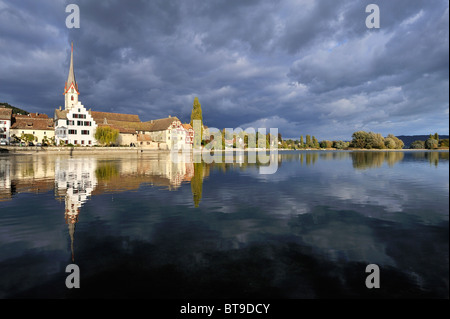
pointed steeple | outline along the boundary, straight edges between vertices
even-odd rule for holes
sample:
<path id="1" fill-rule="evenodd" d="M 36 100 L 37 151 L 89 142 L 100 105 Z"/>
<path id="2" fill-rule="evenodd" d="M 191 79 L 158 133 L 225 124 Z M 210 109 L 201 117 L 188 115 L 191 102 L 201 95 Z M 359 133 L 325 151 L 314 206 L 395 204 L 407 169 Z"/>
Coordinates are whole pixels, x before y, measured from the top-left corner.
<path id="1" fill-rule="evenodd" d="M 67 81 L 65 87 L 65 93 L 63 94 L 66 94 L 73 84 L 74 89 L 79 93 L 78 91 L 78 87 L 75 78 L 74 70 L 73 55 L 73 43 L 72 41 L 71 48 L 71 56 L 69 73 Z"/>

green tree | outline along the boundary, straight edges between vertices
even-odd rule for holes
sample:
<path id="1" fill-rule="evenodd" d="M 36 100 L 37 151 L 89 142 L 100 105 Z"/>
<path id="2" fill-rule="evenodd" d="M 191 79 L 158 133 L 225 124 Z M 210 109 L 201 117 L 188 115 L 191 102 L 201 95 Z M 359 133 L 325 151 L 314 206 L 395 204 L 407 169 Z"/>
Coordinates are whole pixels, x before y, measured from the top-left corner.
<path id="1" fill-rule="evenodd" d="M 115 143 L 119 135 L 119 130 L 111 128 L 112 127 L 106 126 L 97 127 L 97 128 L 94 136 L 99 143 L 103 145 L 110 145 Z"/>
<path id="2" fill-rule="evenodd" d="M 202 144 L 203 134 L 203 119 L 201 105 L 197 96 L 194 99 L 192 112 L 191 113 L 191 117 L 190 124 L 194 129 L 194 120 L 199 120 L 201 124 L 201 131 L 199 132 L 194 132 L 194 148 L 200 148 L 201 142 Z"/>
<path id="3" fill-rule="evenodd" d="M 345 142 L 340 140 L 341 141 L 334 141 L 333 143 L 333 147 L 337 149 L 344 149 L 348 148 L 350 144 L 349 142 Z"/>
<path id="4" fill-rule="evenodd" d="M 26 134 L 22 133 L 20 137 L 20 140 L 26 142 L 33 142 L 35 138 L 33 134 Z"/>
<path id="5" fill-rule="evenodd" d="M 368 134 L 366 148 L 371 149 L 383 149 L 385 148 L 384 139 L 382 135 L 378 133 L 370 132 Z"/>
<path id="6" fill-rule="evenodd" d="M 300 146 L 303 147 L 304 145 L 304 140 L 303 135 L 301 135 L 300 140 Z"/>
<path id="7" fill-rule="evenodd" d="M 319 142 L 318 141 L 316 137 L 314 135 L 312 138 L 312 147 L 316 148 L 320 148 Z"/>
<path id="8" fill-rule="evenodd" d="M 384 143 L 386 148 L 389 149 L 394 149 L 396 148 L 396 144 L 394 140 L 392 138 L 388 137 L 384 139 Z"/>
<path id="9" fill-rule="evenodd" d="M 438 133 L 435 133 L 433 137 L 434 139 L 438 141 L 439 144 L 439 137 Z"/>
<path id="10" fill-rule="evenodd" d="M 368 133 L 364 131 L 357 131 L 352 134 L 352 140 L 350 144 L 351 147 L 358 148 L 366 148 L 368 137 Z"/>
<path id="11" fill-rule="evenodd" d="M 425 142 L 420 140 L 417 140 L 413 142 L 410 145 L 410 149 L 424 149 L 425 147 Z"/>
<path id="12" fill-rule="evenodd" d="M 392 134 L 390 134 L 386 137 L 392 139 L 394 141 L 395 145 L 394 149 L 402 149 L 404 146 L 404 142 Z M 385 144 L 386 146 L 386 141 Z"/>
<path id="13" fill-rule="evenodd" d="M 333 146 L 333 142 L 326 140 L 320 142 L 320 147 L 323 148 L 332 148 Z"/>
<path id="14" fill-rule="evenodd" d="M 434 149 L 438 148 L 438 141 L 436 139 L 432 138 L 428 138 L 425 142 L 425 148 L 428 149 Z"/>
<path id="15" fill-rule="evenodd" d="M 441 139 L 439 145 L 442 147 L 447 147 L 448 149 L 449 145 L 449 139 Z"/>
<path id="16" fill-rule="evenodd" d="M 306 145 L 307 147 L 311 147 L 313 146 L 311 142 L 311 137 L 310 135 L 306 135 Z"/>

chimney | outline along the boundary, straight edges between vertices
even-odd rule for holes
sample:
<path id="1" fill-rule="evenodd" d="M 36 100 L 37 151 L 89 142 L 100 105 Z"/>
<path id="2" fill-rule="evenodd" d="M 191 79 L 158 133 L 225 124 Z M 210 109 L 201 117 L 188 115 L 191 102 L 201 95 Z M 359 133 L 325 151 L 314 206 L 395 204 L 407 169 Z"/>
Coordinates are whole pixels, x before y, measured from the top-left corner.
<path id="1" fill-rule="evenodd" d="M 59 108 L 60 112 L 62 108 L 60 105 Z"/>

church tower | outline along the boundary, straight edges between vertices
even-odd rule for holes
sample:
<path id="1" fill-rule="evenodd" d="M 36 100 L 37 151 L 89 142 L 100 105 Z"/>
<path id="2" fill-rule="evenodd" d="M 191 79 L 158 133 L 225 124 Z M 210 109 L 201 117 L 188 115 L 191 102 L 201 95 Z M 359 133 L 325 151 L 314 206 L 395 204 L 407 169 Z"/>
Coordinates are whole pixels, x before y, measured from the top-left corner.
<path id="1" fill-rule="evenodd" d="M 65 85 L 64 93 L 65 97 L 65 110 L 71 110 L 78 102 L 78 94 L 79 96 L 78 86 L 75 79 L 74 69 L 73 58 L 73 44 L 72 42 L 71 51 L 71 56 L 69 73 L 67 81 Z"/>

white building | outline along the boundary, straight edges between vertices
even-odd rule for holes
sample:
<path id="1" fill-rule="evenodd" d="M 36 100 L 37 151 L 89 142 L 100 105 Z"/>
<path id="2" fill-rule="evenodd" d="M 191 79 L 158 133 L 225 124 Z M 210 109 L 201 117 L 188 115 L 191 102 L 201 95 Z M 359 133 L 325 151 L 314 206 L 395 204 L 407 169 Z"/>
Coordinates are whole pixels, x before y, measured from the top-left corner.
<path id="1" fill-rule="evenodd" d="M 86 146 L 96 145 L 96 140 L 94 137 L 97 125 L 90 113 L 81 103 L 78 98 L 79 94 L 78 86 L 75 79 L 73 60 L 73 45 L 72 43 L 71 55 L 71 59 L 68 79 L 65 85 L 64 93 L 65 99 L 65 110 L 55 110 L 55 115 L 54 119 L 55 123 L 55 139 L 56 145 L 67 144 Z"/>
<path id="2" fill-rule="evenodd" d="M 6 141 L 9 145 L 10 139 L 10 133 L 11 123 L 12 113 L 12 109 L 1 106 L 0 107 L 0 141 Z"/>
<path id="3" fill-rule="evenodd" d="M 149 134 L 151 137 L 152 141 L 160 144 L 160 148 L 172 150 L 192 149 L 193 132 L 192 128 L 186 128 L 177 117 L 173 117 L 169 116 L 168 118 L 153 120 L 144 123 L 150 123 Z"/>

